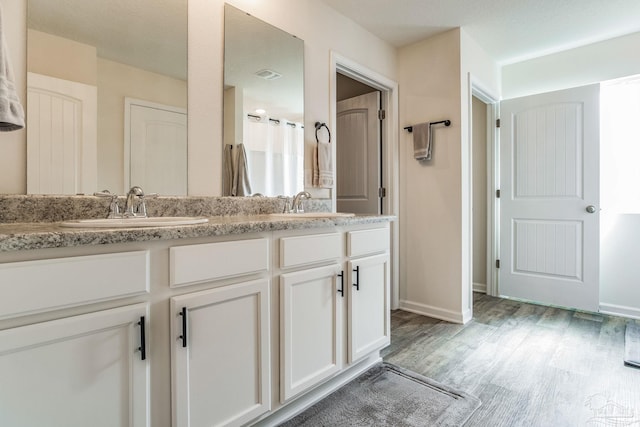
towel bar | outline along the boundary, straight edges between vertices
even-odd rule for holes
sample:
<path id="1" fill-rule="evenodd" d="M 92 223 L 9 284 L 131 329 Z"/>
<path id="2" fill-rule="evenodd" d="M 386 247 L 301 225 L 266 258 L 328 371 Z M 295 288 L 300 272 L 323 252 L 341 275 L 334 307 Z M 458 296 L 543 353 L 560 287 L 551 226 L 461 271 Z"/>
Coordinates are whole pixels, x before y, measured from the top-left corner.
<path id="1" fill-rule="evenodd" d="M 451 125 L 451 121 L 449 120 L 441 120 L 443 121 L 431 122 L 429 124 L 430 126 L 438 124 L 443 124 L 448 127 L 449 126 Z M 413 131 L 413 126 L 408 126 L 403 128 L 406 130 L 410 133 Z"/>

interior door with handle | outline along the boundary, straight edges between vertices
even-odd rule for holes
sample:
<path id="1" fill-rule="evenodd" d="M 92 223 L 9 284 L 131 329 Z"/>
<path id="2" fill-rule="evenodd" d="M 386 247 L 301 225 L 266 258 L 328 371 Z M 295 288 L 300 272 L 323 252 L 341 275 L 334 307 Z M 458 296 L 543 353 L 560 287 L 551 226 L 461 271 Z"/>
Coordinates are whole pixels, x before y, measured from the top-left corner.
<path id="1" fill-rule="evenodd" d="M 501 103 L 502 119 L 500 150 L 501 197 L 500 202 L 500 252 L 501 262 L 499 285 L 500 295 L 549 304 L 598 312 L 599 301 L 599 84 L 508 100 Z"/>

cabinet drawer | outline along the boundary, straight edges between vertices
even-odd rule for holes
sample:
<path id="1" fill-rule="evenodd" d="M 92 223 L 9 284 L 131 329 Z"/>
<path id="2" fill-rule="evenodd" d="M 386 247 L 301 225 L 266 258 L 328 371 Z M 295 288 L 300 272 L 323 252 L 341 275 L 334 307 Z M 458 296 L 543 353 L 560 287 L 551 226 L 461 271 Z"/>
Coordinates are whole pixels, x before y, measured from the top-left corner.
<path id="1" fill-rule="evenodd" d="M 170 287 L 176 287 L 213 280 L 238 276 L 246 274 L 265 272 L 269 270 L 269 251 L 267 238 L 247 240 L 174 247 L 170 248 Z"/>
<path id="2" fill-rule="evenodd" d="M 131 252 L 19 262 L 0 264 L 0 318 L 11 317 L 125 297 L 141 294 L 149 291 L 149 255 L 147 251 Z"/>
<path id="3" fill-rule="evenodd" d="M 348 232 L 347 235 L 347 256 L 352 257 L 382 252 L 389 250 L 389 228 L 380 228 L 378 229 L 363 230 Z"/>
<path id="4" fill-rule="evenodd" d="M 342 238 L 340 233 L 331 233 L 329 234 L 323 234 L 281 238 L 280 241 L 280 268 L 286 268 L 334 260 L 338 258 L 342 255 Z"/>

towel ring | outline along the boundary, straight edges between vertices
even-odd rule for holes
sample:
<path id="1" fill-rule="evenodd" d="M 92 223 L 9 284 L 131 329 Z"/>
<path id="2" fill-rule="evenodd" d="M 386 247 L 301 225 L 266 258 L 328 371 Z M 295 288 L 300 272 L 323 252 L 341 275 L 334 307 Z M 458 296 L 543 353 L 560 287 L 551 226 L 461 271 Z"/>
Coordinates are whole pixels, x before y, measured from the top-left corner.
<path id="1" fill-rule="evenodd" d="M 323 127 L 327 130 L 329 138 L 328 143 L 331 143 L 331 133 L 326 123 L 316 122 L 315 125 L 315 134 L 316 142 L 319 143 L 318 133 L 321 128 Z"/>

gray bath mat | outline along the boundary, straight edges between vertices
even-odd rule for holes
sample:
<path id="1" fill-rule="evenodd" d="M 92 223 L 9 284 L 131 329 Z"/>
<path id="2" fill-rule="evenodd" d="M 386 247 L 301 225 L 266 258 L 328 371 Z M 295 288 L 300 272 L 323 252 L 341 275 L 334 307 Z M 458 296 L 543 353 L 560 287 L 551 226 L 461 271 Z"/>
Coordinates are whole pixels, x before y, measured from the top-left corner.
<path id="1" fill-rule="evenodd" d="M 625 339 L 625 348 L 624 361 L 626 365 L 632 366 L 640 368 L 640 325 L 631 322 L 626 324 Z"/>
<path id="2" fill-rule="evenodd" d="M 433 426 L 462 426 L 480 405 L 479 399 L 466 393 L 458 391 L 415 373 L 387 363 L 380 363 L 305 411 L 281 425 L 286 427 L 303 426 Z"/>

